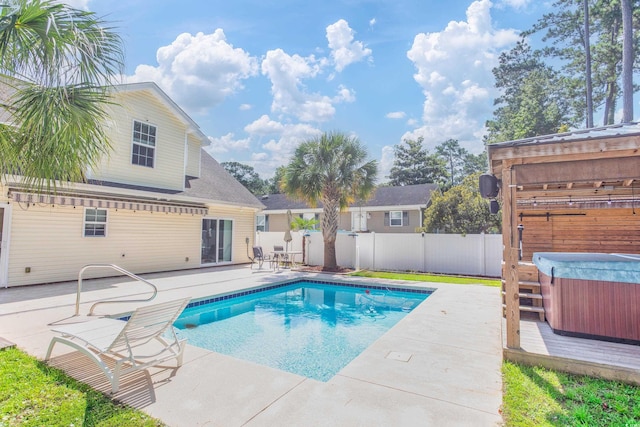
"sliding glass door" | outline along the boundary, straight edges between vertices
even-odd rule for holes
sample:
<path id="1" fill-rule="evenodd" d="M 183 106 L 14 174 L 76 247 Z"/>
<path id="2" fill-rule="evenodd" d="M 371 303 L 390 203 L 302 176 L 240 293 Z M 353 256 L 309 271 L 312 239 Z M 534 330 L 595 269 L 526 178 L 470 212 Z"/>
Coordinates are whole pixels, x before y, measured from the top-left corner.
<path id="1" fill-rule="evenodd" d="M 232 220 L 212 219 L 205 218 L 202 222 L 202 235 L 201 258 L 201 264 L 226 263 L 232 261 L 232 234 L 233 224 Z"/>

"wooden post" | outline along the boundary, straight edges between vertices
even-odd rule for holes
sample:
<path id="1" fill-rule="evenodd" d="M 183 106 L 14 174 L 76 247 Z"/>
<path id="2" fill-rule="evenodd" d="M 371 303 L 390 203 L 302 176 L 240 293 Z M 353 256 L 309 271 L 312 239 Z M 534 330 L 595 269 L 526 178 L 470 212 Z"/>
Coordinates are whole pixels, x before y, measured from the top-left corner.
<path id="1" fill-rule="evenodd" d="M 506 334 L 507 348 L 520 349 L 520 321 L 518 263 L 517 225 L 515 172 L 512 168 L 511 164 L 503 161 L 502 182 L 502 194 L 503 198 L 502 215 L 503 247 L 503 259 L 505 263 L 504 276 L 505 281 L 506 327 Z"/>

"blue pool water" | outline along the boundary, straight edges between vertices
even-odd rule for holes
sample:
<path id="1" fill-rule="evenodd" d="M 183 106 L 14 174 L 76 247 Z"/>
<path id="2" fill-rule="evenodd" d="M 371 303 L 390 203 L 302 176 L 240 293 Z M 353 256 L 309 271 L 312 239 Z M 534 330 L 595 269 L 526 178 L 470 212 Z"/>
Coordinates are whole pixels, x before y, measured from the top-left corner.
<path id="1" fill-rule="evenodd" d="M 175 323 L 180 337 L 188 339 L 189 344 L 210 350 L 322 381 L 328 380 L 426 298 L 430 292 L 425 290 L 407 292 L 396 289 L 358 287 L 305 281 L 276 287 L 211 303 L 187 308 Z"/>

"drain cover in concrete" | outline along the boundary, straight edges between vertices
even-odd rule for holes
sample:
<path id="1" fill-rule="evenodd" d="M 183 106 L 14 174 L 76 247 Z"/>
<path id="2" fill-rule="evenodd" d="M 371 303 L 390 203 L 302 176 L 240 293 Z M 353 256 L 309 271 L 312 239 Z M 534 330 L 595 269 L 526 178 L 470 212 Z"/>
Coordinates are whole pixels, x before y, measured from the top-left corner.
<path id="1" fill-rule="evenodd" d="M 404 362 L 408 362 L 411 358 L 413 354 L 392 351 L 385 357 L 388 359 Z"/>

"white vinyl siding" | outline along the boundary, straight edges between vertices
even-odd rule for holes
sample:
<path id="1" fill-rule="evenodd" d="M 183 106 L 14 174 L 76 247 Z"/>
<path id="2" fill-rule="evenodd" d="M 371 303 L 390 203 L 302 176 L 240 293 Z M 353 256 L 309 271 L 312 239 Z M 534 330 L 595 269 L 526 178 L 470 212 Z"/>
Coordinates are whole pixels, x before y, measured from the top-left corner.
<path id="1" fill-rule="evenodd" d="M 196 138 L 192 135 L 189 135 L 187 143 L 187 161 L 185 169 L 185 175 L 193 177 L 200 177 L 201 147 L 201 142 Z"/>
<path id="2" fill-rule="evenodd" d="M 96 168 L 89 173 L 90 177 L 98 180 L 182 191 L 184 187 L 185 171 L 185 135 L 187 135 L 187 128 L 174 113 L 147 90 L 117 94 L 113 101 L 121 105 L 114 105 L 109 108 L 109 121 L 106 126 L 106 132 L 111 144 L 111 149 L 108 154 L 102 158 Z M 154 150 L 153 167 L 141 167 L 132 163 L 133 149 L 132 141 L 134 121 L 156 125 L 157 132 Z"/>
<path id="3" fill-rule="evenodd" d="M 11 222 L 11 243 L 9 251 L 8 280 L 9 286 L 76 280 L 79 270 L 85 265 L 94 263 L 115 264 L 137 274 L 200 267 L 202 215 L 195 215 L 155 213 L 122 209 L 108 211 L 108 232 L 105 238 L 84 238 L 79 229 L 84 222 L 84 208 L 63 205 L 39 205 L 18 208 L 16 203 Z M 210 216 L 233 219 L 232 263 L 248 263 L 246 238 L 250 238 L 249 247 L 253 245 L 255 210 L 246 208 L 209 206 Z M 112 274 L 101 269 L 87 271 L 87 277 L 106 276 Z M 31 272 L 24 271 L 28 266 Z"/>

